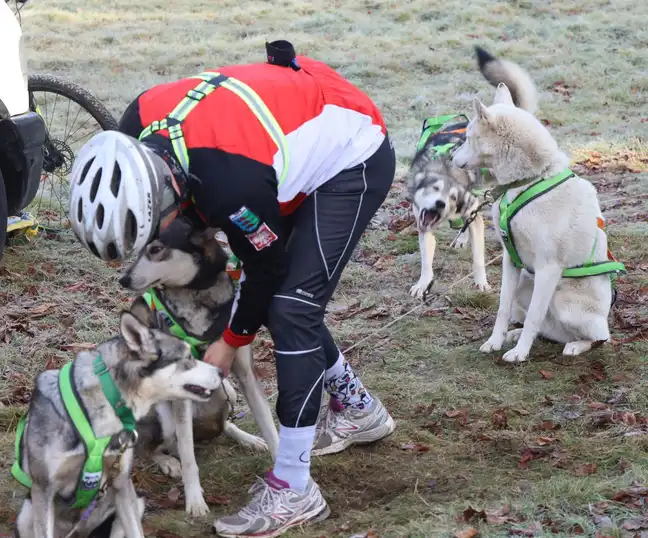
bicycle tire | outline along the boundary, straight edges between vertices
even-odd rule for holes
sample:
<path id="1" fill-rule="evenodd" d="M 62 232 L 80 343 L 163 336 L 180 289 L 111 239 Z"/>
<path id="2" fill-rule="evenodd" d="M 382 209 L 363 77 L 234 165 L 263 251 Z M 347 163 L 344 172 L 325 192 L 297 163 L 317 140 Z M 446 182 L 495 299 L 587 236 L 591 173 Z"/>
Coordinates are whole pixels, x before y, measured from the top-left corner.
<path id="1" fill-rule="evenodd" d="M 8 208 L 5 187 L 3 176 L 0 169 L 0 259 L 2 259 L 5 247 L 7 234 Z"/>
<path id="2" fill-rule="evenodd" d="M 118 130 L 118 122 L 108 110 L 96 97 L 79 85 L 67 79 L 58 76 L 46 74 L 28 74 L 28 89 L 29 93 L 36 92 L 46 92 L 55 93 L 73 101 L 88 112 L 97 122 L 103 130 Z"/>

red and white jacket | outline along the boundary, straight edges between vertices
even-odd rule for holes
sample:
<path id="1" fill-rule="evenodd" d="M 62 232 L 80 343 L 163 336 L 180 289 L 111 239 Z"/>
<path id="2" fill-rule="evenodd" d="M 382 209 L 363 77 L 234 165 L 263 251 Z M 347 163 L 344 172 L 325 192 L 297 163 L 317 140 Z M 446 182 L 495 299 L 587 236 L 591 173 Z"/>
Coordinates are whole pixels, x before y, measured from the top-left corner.
<path id="1" fill-rule="evenodd" d="M 250 343 L 259 327 L 264 323 L 270 301 L 281 282 L 285 271 L 285 251 L 280 217 L 292 213 L 307 196 L 343 170 L 359 165 L 375 153 L 385 139 L 386 128 L 380 112 L 368 96 L 325 64 L 303 56 L 297 56 L 300 71 L 267 63 L 227 66 L 211 70 L 245 83 L 259 95 L 282 129 L 288 144 L 289 163 L 284 181 L 278 186 L 278 180 L 284 172 L 284 162 L 279 149 L 247 104 L 237 94 L 219 87 L 200 102 L 183 123 L 182 127 L 189 154 L 191 174 L 198 179 L 189 184 L 198 210 L 208 224 L 222 229 L 227 236 L 231 249 L 243 261 L 244 275 L 230 324 L 223 336 L 228 343 L 238 346 Z M 136 138 L 153 121 L 163 119 L 199 81 L 188 78 L 156 86 L 144 92 L 128 107 L 121 120 L 120 130 Z M 163 144 L 170 151 L 167 131 L 160 131 L 143 140 L 148 143 Z"/>

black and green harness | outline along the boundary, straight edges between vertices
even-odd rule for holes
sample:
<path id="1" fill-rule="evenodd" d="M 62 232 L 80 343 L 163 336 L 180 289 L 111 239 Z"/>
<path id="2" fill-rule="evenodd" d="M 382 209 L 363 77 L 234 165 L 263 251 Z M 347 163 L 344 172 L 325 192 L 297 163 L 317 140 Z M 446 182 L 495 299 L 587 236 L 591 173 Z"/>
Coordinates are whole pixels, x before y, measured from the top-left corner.
<path id="1" fill-rule="evenodd" d="M 79 399 L 73 380 L 73 371 L 76 363 L 72 361 L 65 364 L 59 372 L 59 389 L 66 410 L 84 445 L 86 455 L 86 459 L 78 481 L 72 508 L 85 509 L 91 508 L 100 490 L 104 469 L 103 463 L 104 453 L 111 441 L 113 435 L 97 438 Z M 99 379 L 103 393 L 121 422 L 120 443 L 122 449 L 128 448 L 129 443 L 121 443 L 121 434 L 125 432 L 132 441 L 131 446 L 136 442 L 137 436 L 135 419 L 132 412 L 126 405 L 100 354 L 93 360 L 94 373 Z M 12 474 L 17 481 L 31 490 L 33 480 L 21 467 L 22 455 L 22 441 L 27 422 L 28 415 L 23 415 L 17 425 L 15 448 L 15 461 L 11 469 Z"/>
<path id="2" fill-rule="evenodd" d="M 451 114 L 426 119 L 423 123 L 420 137 L 416 147 L 417 154 L 424 150 L 432 150 L 432 159 L 437 158 L 442 155 L 450 153 L 453 149 L 465 141 L 465 134 L 469 121 L 468 117 L 463 114 Z M 460 230 L 464 228 L 464 219 L 460 217 L 449 222 L 451 229 L 455 229 Z M 486 191 L 475 189 L 470 192 L 475 196 L 482 196 Z M 463 118 L 462 121 L 447 124 L 458 118 Z M 487 170 L 482 168 L 482 175 L 486 174 Z M 459 139 L 460 143 L 456 140 Z"/>
<path id="3" fill-rule="evenodd" d="M 522 208 L 532 201 L 562 184 L 576 175 L 568 169 L 558 174 L 532 182 L 534 180 L 520 180 L 510 184 L 498 186 L 491 191 L 475 190 L 470 192 L 475 196 L 484 198 L 484 206 L 490 199 L 494 202 L 499 199 L 500 218 L 499 223 L 500 233 L 506 249 L 515 267 L 533 272 L 522 261 L 516 249 L 511 229 L 511 220 Z M 426 149 L 433 149 L 433 159 L 451 151 L 458 145 L 457 139 L 463 144 L 469 119 L 464 114 L 453 114 L 429 118 L 424 121 L 420 137 L 416 149 L 417 154 Z M 626 273 L 625 266 L 614 258 L 609 249 L 607 253 L 608 261 L 594 262 L 597 241 L 596 237 L 589 256 L 584 264 L 565 269 L 562 276 L 566 278 L 581 278 L 609 274 L 612 285 L 617 275 Z M 509 203 L 505 192 L 513 188 L 530 185 L 532 184 Z M 464 220 L 460 218 L 449 223 L 452 229 L 461 229 L 465 227 Z M 597 219 L 597 226 L 603 230 L 603 219 Z M 447 124 L 457 118 L 463 118 L 463 121 Z M 487 174 L 487 169 L 481 169 L 482 175 Z"/>

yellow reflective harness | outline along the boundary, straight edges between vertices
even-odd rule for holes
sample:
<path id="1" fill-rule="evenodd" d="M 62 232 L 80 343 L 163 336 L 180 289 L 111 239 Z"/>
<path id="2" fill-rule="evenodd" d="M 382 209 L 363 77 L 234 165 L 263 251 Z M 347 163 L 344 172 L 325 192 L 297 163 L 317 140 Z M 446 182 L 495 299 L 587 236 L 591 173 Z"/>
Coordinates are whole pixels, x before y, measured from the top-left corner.
<path id="1" fill-rule="evenodd" d="M 282 159 L 282 171 L 278 181 L 279 185 L 283 182 L 287 174 L 289 163 L 289 157 L 288 144 L 284 133 L 271 112 L 256 92 L 246 84 L 238 80 L 216 72 L 204 72 L 190 78 L 202 80 L 201 82 L 191 89 L 175 108 L 163 119 L 155 120 L 140 133 L 139 140 L 162 130 L 168 131 L 173 150 L 184 172 L 189 174 L 189 156 L 182 125 L 188 116 L 201 101 L 220 86 L 234 93 L 244 101 L 257 118 L 277 147 Z"/>

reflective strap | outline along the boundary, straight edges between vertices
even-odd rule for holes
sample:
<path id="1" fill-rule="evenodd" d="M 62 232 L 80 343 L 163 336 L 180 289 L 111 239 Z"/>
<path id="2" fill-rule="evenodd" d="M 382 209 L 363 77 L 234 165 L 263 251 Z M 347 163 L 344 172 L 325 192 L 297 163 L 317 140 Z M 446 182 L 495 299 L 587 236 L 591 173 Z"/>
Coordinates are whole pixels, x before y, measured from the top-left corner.
<path id="1" fill-rule="evenodd" d="M 278 123 L 266 105 L 254 90 L 242 82 L 229 77 L 222 85 L 239 96 L 248 106 L 266 130 L 273 141 L 277 146 L 282 157 L 282 172 L 278 181 L 278 185 L 282 184 L 286 177 L 289 165 L 289 153 L 287 140 Z"/>
<path id="2" fill-rule="evenodd" d="M 199 346 L 207 344 L 208 342 L 201 340 L 187 334 L 183 327 L 176 321 L 162 302 L 154 288 L 149 288 L 142 296 L 151 310 L 159 312 L 167 321 L 170 333 L 174 336 L 184 341 L 190 345 L 192 354 L 198 361 L 202 357 L 198 350 Z"/>
<path id="3" fill-rule="evenodd" d="M 506 198 L 506 193 L 501 197 L 499 206 L 500 212 L 500 216 L 499 223 L 502 240 L 514 266 L 519 269 L 527 267 L 521 260 L 515 247 L 510 227 L 510 223 L 513 217 L 525 206 L 533 200 L 551 190 L 574 176 L 571 170 L 567 169 L 560 173 L 540 181 L 518 195 L 513 201 L 509 203 Z"/>
<path id="4" fill-rule="evenodd" d="M 21 442 L 24 432 L 27 415 L 23 415 L 19 420 L 16 431 L 15 448 L 15 460 L 11 468 L 11 472 L 14 477 L 19 483 L 28 488 L 31 489 L 32 485 L 32 481 L 28 474 L 24 472 L 21 466 Z"/>
<path id="5" fill-rule="evenodd" d="M 59 376 L 59 389 L 68 414 L 84 443 L 86 451 L 86 459 L 78 483 L 73 508 L 86 508 L 92 501 L 99 490 L 103 469 L 103 457 L 105 449 L 111 440 L 110 436 L 96 438 L 92 429 L 74 393 L 72 386 L 71 374 L 72 362 L 68 362 L 61 368 Z M 87 488 L 83 486 L 86 481 L 94 486 Z"/>
<path id="6" fill-rule="evenodd" d="M 627 272 L 624 264 L 616 261 L 605 261 L 569 268 L 564 270 L 562 276 L 566 278 L 580 278 L 592 276 L 596 276 L 609 273 L 614 274 L 622 273 L 624 274 Z"/>
<path id="7" fill-rule="evenodd" d="M 430 136 L 438 132 L 443 126 L 447 122 L 459 117 L 463 117 L 467 121 L 469 121 L 468 117 L 463 114 L 452 114 L 450 115 L 445 115 L 426 119 L 423 123 L 421 135 L 417 144 L 416 151 L 418 152 L 422 150 Z"/>
<path id="8" fill-rule="evenodd" d="M 153 122 L 140 133 L 139 140 L 160 130 L 168 130 L 174 152 L 185 172 L 189 173 L 189 155 L 181 125 L 201 100 L 221 86 L 234 93 L 244 101 L 260 122 L 277 147 L 282 157 L 282 172 L 278 181 L 279 186 L 284 181 L 287 175 L 289 164 L 289 154 L 287 140 L 281 128 L 269 109 L 254 90 L 242 82 L 215 72 L 204 72 L 191 78 L 203 80 L 198 85 L 191 89 L 175 108 L 168 115 L 165 119 Z"/>

